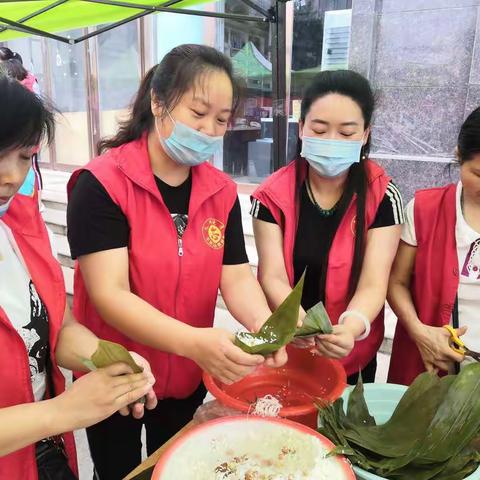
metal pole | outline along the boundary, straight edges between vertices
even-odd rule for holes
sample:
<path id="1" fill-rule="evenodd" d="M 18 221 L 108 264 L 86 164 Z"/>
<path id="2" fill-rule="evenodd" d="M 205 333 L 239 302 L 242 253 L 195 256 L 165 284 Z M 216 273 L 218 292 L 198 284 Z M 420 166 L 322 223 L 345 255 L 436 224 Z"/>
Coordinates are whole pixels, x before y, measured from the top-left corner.
<path id="1" fill-rule="evenodd" d="M 7 29 L 10 30 L 21 31 L 19 32 L 26 33 L 41 36 L 49 38 L 65 43 L 70 44 L 74 44 L 74 40 L 63 37 L 53 34 L 31 27 L 22 24 L 0 16 L 0 23 L 4 23 L 8 25 Z"/>
<path id="2" fill-rule="evenodd" d="M 143 11 L 143 12 L 137 14 L 115 23 L 106 26 L 101 28 L 96 29 L 74 40 L 75 44 L 77 44 L 111 30 L 124 25 L 135 20 L 142 18 L 152 13 L 148 11 L 147 12 Z"/>
<path id="3" fill-rule="evenodd" d="M 166 12 L 183 14 L 188 15 L 201 16 L 219 18 L 226 18 L 244 21 L 258 22 L 263 23 L 269 21 L 269 19 L 264 17 L 258 17 L 247 15 L 233 14 L 195 10 L 166 7 L 158 7 L 141 4 L 136 4 L 128 2 L 116 0 L 84 0 L 93 3 L 109 5 L 148 11 L 151 12 Z"/>
<path id="4" fill-rule="evenodd" d="M 49 43 L 46 38 L 41 37 L 42 52 L 44 68 L 45 79 L 44 88 L 43 92 L 47 95 L 48 98 L 53 98 L 52 76 L 51 59 L 51 55 Z M 48 167 L 54 170 L 56 169 L 57 159 L 55 142 L 53 142 L 48 146 L 49 156 L 49 160 Z"/>
<path id="5" fill-rule="evenodd" d="M 66 3 L 67 0 L 59 0 L 37 11 L 18 20 L 18 23 L 23 23 L 40 15 L 52 9 L 65 3 Z M 8 27 L 0 27 L 0 33 L 1 33 L 8 29 Z"/>
<path id="6" fill-rule="evenodd" d="M 94 31 L 75 39 L 70 39 L 31 27 L 25 25 L 20 22 L 33 18 L 62 4 L 66 0 L 57 0 L 59 1 L 34 13 L 19 22 L 4 18 L 0 16 L 0 23 L 5 23 L 9 27 L 0 26 L 0 32 L 7 30 L 12 30 L 53 39 L 65 43 L 73 45 L 120 26 L 132 21 L 143 17 L 153 12 L 163 12 L 206 17 L 218 18 L 261 23 L 274 22 L 275 20 L 271 14 L 267 16 L 257 17 L 249 15 L 245 15 L 214 12 L 175 8 L 166 7 L 166 5 L 175 5 L 182 0 L 171 0 L 165 3 L 162 7 L 158 7 L 113 0 L 83 0 L 93 3 L 109 5 L 135 9 L 143 11 L 125 19 Z M 259 11 L 257 7 L 255 10 Z"/>
<path id="7" fill-rule="evenodd" d="M 282 1 L 276 0 L 275 13 L 276 22 L 271 26 L 272 44 L 272 103 L 273 131 L 272 162 L 274 171 L 286 165 L 287 157 L 287 124 L 288 126 L 286 98 L 287 97 L 286 68 L 286 4 Z"/>
<path id="8" fill-rule="evenodd" d="M 97 28 L 96 30 L 76 39 L 75 40 L 75 44 L 80 43 L 86 40 L 116 28 L 124 25 L 135 20 L 139 20 L 153 12 L 149 9 L 148 11 L 144 11 L 132 16 L 101 28 Z M 184 0 L 171 0 L 162 5 L 162 8 L 179 3 Z M 90 0 L 94 3 L 113 4 L 107 0 L 104 2 L 94 0 Z"/>
<path id="9" fill-rule="evenodd" d="M 98 46 L 97 37 L 84 42 L 84 52 L 86 76 L 87 104 L 87 114 L 90 149 L 90 158 L 96 157 L 96 147 L 101 137 L 100 112 L 99 80 L 98 51 Z"/>

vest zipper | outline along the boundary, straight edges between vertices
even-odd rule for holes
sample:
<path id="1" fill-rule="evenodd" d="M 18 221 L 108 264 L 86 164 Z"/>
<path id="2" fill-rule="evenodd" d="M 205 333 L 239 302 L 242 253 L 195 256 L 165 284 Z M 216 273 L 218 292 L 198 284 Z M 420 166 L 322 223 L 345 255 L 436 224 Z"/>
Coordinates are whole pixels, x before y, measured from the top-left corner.
<path id="1" fill-rule="evenodd" d="M 177 247 L 178 265 L 179 265 L 177 281 L 176 285 L 175 294 L 174 318 L 178 320 L 178 312 L 177 307 L 178 303 L 177 301 L 179 293 L 180 287 L 180 282 L 182 274 L 182 258 L 184 255 L 183 240 L 183 236 L 186 232 L 187 227 L 188 229 L 188 224 L 184 231 L 182 236 L 179 236 L 175 223 L 172 220 L 172 226 L 174 230 L 177 235 Z M 168 366 L 166 383 L 165 384 L 165 390 L 167 389 L 170 383 L 171 379 L 171 370 L 172 354 L 168 354 L 167 357 Z M 189 214 L 188 223 L 192 222 L 192 218 Z M 166 211 L 170 214 L 165 204 L 163 204 Z M 212 193 L 212 196 L 217 193 L 220 189 Z"/>
<path id="2" fill-rule="evenodd" d="M 184 253 L 183 246 L 183 242 L 182 237 L 178 236 L 177 240 L 178 248 L 178 255 L 179 257 L 183 257 Z"/>

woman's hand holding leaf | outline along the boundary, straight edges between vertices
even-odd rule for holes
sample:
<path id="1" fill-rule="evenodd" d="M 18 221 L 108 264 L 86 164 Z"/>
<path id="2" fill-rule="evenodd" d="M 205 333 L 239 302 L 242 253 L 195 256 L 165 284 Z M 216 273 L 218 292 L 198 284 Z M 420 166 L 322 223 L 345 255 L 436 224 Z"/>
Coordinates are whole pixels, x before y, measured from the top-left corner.
<path id="1" fill-rule="evenodd" d="M 271 368 L 279 368 L 283 366 L 287 363 L 288 359 L 288 355 L 285 347 L 283 347 L 278 350 L 270 354 L 264 356 L 265 361 L 264 365 Z M 255 327 L 251 333 L 256 333 L 261 330 L 265 322 L 259 322 Z"/>
<path id="2" fill-rule="evenodd" d="M 148 372 L 132 373 L 132 369 L 126 363 L 116 363 L 107 367 L 98 369 L 83 376 L 72 384 L 64 393 L 52 400 L 57 403 L 57 409 L 59 421 L 66 425 L 65 432 L 90 426 L 99 422 L 140 399 L 151 391 L 152 380 Z"/>
<path id="3" fill-rule="evenodd" d="M 253 354 L 260 354 L 266 356 L 272 354 L 288 344 L 293 340 L 297 328 L 305 275 L 304 273 L 300 280 L 284 301 L 272 314 L 262 326 L 258 332 L 238 332 L 235 338 L 235 344 L 240 347 L 243 351 Z"/>
<path id="4" fill-rule="evenodd" d="M 314 337 L 300 338 L 302 337 L 295 337 L 291 343 L 297 348 L 306 349 L 311 349 L 315 347 L 315 341 Z M 300 308 L 299 319 L 297 325 L 297 330 L 303 326 L 306 315 L 305 309 Z"/>
<path id="5" fill-rule="evenodd" d="M 145 396 L 145 402 L 137 402 L 129 407 L 126 407 L 120 410 L 120 414 L 127 416 L 131 413 L 134 418 L 139 419 L 143 417 L 145 408 L 152 411 L 157 405 L 157 398 L 155 393 L 153 390 L 153 386 L 155 382 L 155 379 L 151 371 L 151 368 L 149 362 L 137 353 L 131 351 L 129 352 L 136 364 L 142 368 L 144 373 L 146 374 L 149 382 L 152 386 Z"/>
<path id="6" fill-rule="evenodd" d="M 449 344 L 450 336 L 449 332 L 444 327 L 432 327 L 419 322 L 410 333 L 418 348 L 427 371 L 432 372 L 432 371 L 441 370 L 449 372 L 453 367 L 454 362 L 461 362 L 465 358 L 451 349 Z M 467 330 L 466 326 L 457 329 L 457 333 L 460 337 L 465 334 Z"/>
<path id="7" fill-rule="evenodd" d="M 344 325 L 334 325 L 332 334 L 324 334 L 316 336 L 315 339 L 316 346 L 318 353 L 326 357 L 338 359 L 346 357 L 353 349 L 355 342 L 355 336 L 354 334 L 348 325 L 342 324 Z"/>
<path id="8" fill-rule="evenodd" d="M 272 368 L 279 368 L 283 366 L 287 363 L 288 359 L 288 355 L 285 346 L 275 352 L 265 357 L 265 366 Z"/>
<path id="9" fill-rule="evenodd" d="M 307 311 L 303 318 L 301 327 L 297 327 L 293 343 L 297 348 L 310 349 L 315 348 L 315 337 L 321 334 L 330 334 L 333 332 L 332 325 L 327 312 L 322 302 L 319 302 Z"/>
<path id="10" fill-rule="evenodd" d="M 238 347 L 234 345 L 234 335 L 225 330 L 216 328 L 202 328 L 195 331 L 190 357 L 194 361 L 205 371 L 225 384 L 232 384 L 249 374 L 258 366 L 266 360 L 260 355 L 252 355 L 244 352 Z"/>
<path id="11" fill-rule="evenodd" d="M 147 377 L 149 384 L 153 387 L 155 380 L 148 361 L 136 353 L 127 351 L 122 345 L 112 342 L 100 339 L 96 350 L 90 359 L 83 359 L 83 364 L 89 369 L 93 371 L 100 368 L 105 368 L 115 364 L 121 363 L 127 365 L 130 369 L 129 373 L 133 373 L 138 374 L 143 372 Z M 132 404 L 118 409 L 121 415 L 127 416 L 132 412 L 133 417 L 138 419 L 142 418 L 144 413 L 144 408 L 151 409 L 155 408 L 157 404 L 156 395 L 151 387 L 146 395 L 142 397 Z"/>

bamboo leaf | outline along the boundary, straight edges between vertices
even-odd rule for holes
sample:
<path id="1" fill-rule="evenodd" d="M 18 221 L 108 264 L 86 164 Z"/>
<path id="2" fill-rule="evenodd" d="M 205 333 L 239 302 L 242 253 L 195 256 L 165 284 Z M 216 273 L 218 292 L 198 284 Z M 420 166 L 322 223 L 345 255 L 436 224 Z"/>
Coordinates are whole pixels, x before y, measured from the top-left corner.
<path id="1" fill-rule="evenodd" d="M 390 420 L 383 425 L 364 425 L 370 422 L 361 379 L 350 396 L 347 414 L 343 410 L 343 402 L 340 398 L 334 405 L 319 410 L 319 431 L 332 440 L 336 447 L 332 454 L 342 453 L 358 466 L 379 476 L 393 480 L 461 480 L 480 467 L 480 456 L 478 439 L 480 431 L 480 364 L 476 363 L 463 368 L 458 376 L 447 376 L 440 379 L 437 375 L 425 373 L 419 376 L 402 397 Z"/>
<path id="2" fill-rule="evenodd" d="M 376 424 L 374 417 L 370 415 L 368 407 L 364 397 L 363 379 L 360 373 L 359 379 L 357 384 L 349 396 L 347 410 L 347 416 L 350 421 L 359 426 L 375 426 Z"/>
<path id="3" fill-rule="evenodd" d="M 300 280 L 285 300 L 269 318 L 258 333 L 242 332 L 236 334 L 235 340 L 235 344 L 247 353 L 254 354 L 268 355 L 278 350 L 289 343 L 294 337 L 298 320 L 303 289 L 305 274 L 303 274 Z"/>
<path id="4" fill-rule="evenodd" d="M 116 343 L 103 340 L 99 340 L 99 343 L 97 349 L 89 361 L 87 358 L 82 360 L 85 366 L 91 370 L 107 367 L 115 363 L 121 362 L 127 364 L 132 369 L 133 373 L 141 373 L 144 369 L 136 364 L 136 363 L 128 351 L 123 346 Z"/>
<path id="5" fill-rule="evenodd" d="M 82 359 L 82 361 L 83 365 L 91 371 L 95 371 L 97 368 L 94 363 L 90 360 L 86 359 Z"/>
<path id="6" fill-rule="evenodd" d="M 296 330 L 295 337 L 306 337 L 321 334 L 330 334 L 333 330 L 331 321 L 325 308 L 323 302 L 318 302 L 315 306 L 308 310 L 304 319 L 301 327 Z"/>

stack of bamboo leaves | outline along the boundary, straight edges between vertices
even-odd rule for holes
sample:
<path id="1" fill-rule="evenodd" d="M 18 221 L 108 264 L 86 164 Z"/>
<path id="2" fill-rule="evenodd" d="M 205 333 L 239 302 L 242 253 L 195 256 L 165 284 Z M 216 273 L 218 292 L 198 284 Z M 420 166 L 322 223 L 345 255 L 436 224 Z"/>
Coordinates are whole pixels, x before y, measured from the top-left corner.
<path id="1" fill-rule="evenodd" d="M 332 405 L 322 405 L 319 411 L 320 433 L 328 437 L 337 447 L 331 454 L 345 454 L 353 464 L 384 478 L 398 480 L 462 480 L 476 470 L 480 465 L 479 439 L 480 433 L 480 362 L 465 367 L 456 377 L 452 375 L 441 378 L 434 374 L 426 373 L 420 375 L 405 393 L 389 421 L 381 426 L 376 424 L 368 409 L 361 380 L 350 395 L 346 412 L 341 398 Z"/>

